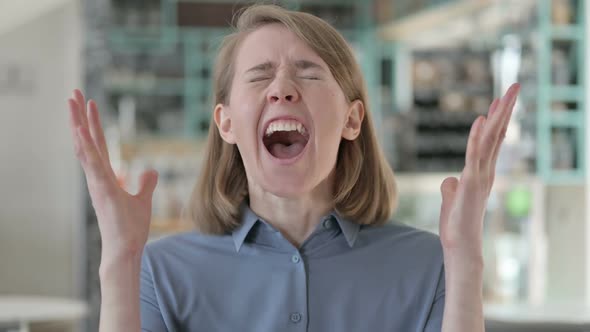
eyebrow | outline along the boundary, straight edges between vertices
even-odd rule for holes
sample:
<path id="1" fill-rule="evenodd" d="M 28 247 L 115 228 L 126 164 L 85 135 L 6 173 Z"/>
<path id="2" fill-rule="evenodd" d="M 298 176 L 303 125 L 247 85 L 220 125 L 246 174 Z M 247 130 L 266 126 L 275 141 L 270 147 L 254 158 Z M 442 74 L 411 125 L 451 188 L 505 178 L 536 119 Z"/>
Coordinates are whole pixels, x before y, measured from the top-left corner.
<path id="1" fill-rule="evenodd" d="M 297 60 L 294 65 L 298 69 L 304 70 L 312 68 L 313 69 L 318 69 L 323 71 L 324 69 L 322 66 L 314 62 L 307 60 Z M 262 63 L 252 67 L 246 71 L 246 73 L 253 72 L 265 72 L 275 68 L 275 64 L 269 61 Z"/>
<path id="2" fill-rule="evenodd" d="M 246 73 L 251 72 L 263 72 L 271 70 L 273 67 L 274 69 L 274 64 L 270 62 L 267 61 L 267 62 L 262 63 L 250 68 L 250 69 L 247 70 Z"/>
<path id="3" fill-rule="evenodd" d="M 295 62 L 295 67 L 302 70 L 311 68 L 323 70 L 323 67 L 320 65 L 314 62 L 307 60 L 299 60 Z"/>

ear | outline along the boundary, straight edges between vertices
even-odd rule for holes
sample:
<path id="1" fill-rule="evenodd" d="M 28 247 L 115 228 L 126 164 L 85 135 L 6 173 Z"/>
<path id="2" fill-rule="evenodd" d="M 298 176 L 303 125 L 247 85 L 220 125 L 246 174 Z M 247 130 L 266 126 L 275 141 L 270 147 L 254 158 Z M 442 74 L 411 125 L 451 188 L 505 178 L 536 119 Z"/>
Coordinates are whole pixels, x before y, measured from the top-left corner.
<path id="1" fill-rule="evenodd" d="M 222 104 L 216 104 L 214 111 L 214 120 L 216 124 L 219 131 L 220 135 L 224 141 L 230 144 L 234 144 L 236 143 L 233 131 L 232 130 L 232 126 L 231 119 L 228 113 L 228 110 L 226 106 Z"/>
<path id="2" fill-rule="evenodd" d="M 360 133 L 361 127 L 362 122 L 364 117 L 365 111 L 362 101 L 358 100 L 354 100 L 350 105 L 349 109 L 347 113 L 347 118 L 342 133 L 342 137 L 348 140 L 353 140 L 357 138 Z"/>

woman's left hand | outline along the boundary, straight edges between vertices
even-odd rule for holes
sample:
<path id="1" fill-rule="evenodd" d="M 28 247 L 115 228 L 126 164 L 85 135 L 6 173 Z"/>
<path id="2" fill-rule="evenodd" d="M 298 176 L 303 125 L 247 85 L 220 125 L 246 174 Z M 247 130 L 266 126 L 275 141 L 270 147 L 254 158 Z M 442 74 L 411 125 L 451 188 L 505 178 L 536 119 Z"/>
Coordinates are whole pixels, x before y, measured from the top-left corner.
<path id="1" fill-rule="evenodd" d="M 459 179 L 452 177 L 446 178 L 441 185 L 442 201 L 440 220 L 440 237 L 446 261 L 451 258 L 463 262 L 467 261 L 482 262 L 482 237 L 484 213 L 495 176 L 496 163 L 501 144 L 504 138 L 520 86 L 519 84 L 513 84 L 501 99 L 495 99 L 491 105 L 487 117 L 481 116 L 474 121 L 470 133 L 467 146 L 465 167 Z"/>

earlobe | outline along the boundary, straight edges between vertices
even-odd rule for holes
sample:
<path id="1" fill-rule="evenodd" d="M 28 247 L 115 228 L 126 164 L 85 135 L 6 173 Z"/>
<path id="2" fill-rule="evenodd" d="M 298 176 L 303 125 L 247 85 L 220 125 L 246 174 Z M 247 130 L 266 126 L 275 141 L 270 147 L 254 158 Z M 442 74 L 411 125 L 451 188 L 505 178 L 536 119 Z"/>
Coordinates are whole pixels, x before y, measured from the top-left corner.
<path id="1" fill-rule="evenodd" d="M 220 135 L 224 141 L 230 144 L 235 144 L 235 138 L 233 133 L 232 128 L 231 118 L 230 118 L 225 105 L 221 104 L 216 104 L 214 111 L 214 120 L 216 124 L 219 131 Z"/>
<path id="2" fill-rule="evenodd" d="M 357 138 L 360 133 L 361 127 L 365 112 L 363 103 L 359 100 L 354 100 L 350 105 L 345 125 L 343 129 L 342 137 L 348 140 L 353 140 Z"/>

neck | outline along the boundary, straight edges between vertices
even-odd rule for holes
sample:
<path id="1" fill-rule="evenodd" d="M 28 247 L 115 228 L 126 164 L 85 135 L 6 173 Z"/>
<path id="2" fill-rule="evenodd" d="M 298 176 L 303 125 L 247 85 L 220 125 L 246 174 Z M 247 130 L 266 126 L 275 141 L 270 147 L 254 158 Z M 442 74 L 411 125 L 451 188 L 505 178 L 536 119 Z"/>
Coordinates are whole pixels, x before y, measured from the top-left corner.
<path id="1" fill-rule="evenodd" d="M 333 202 L 331 180 L 325 180 L 310 192 L 298 197 L 285 198 L 276 196 L 256 185 L 249 185 L 249 197 L 250 207 L 256 214 L 281 232 L 281 234 L 297 248 L 311 235 L 323 217 L 332 211 L 334 207 Z"/>

